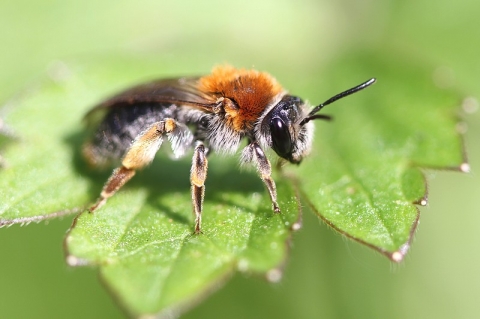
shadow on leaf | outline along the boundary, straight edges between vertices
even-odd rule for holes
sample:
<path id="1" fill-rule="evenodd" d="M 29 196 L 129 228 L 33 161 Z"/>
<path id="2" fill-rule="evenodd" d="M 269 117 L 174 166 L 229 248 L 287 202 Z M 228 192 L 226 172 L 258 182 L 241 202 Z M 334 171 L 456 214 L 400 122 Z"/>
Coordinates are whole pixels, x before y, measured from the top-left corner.
<path id="1" fill-rule="evenodd" d="M 192 223 L 183 215 L 176 213 L 172 207 L 163 204 L 160 199 L 178 193 L 190 192 L 190 183 L 189 179 L 191 164 L 188 155 L 180 160 L 170 160 L 162 150 L 170 145 L 163 145 L 152 164 L 144 169 L 137 172 L 136 176 L 123 188 L 143 188 L 148 190 L 146 202 L 168 216 L 173 220 L 185 224 Z M 206 189 L 205 200 L 222 204 L 243 206 L 237 202 L 231 204 L 223 195 L 227 193 L 239 193 L 247 195 L 257 192 L 265 192 L 262 183 L 258 176 L 253 171 L 243 171 L 239 168 L 237 157 L 220 157 L 214 154 L 209 159 L 209 168 Z M 89 166 L 84 159 L 81 150 L 83 144 L 88 137 L 88 132 L 76 132 L 66 137 L 65 142 L 72 150 L 72 163 L 75 170 L 81 175 L 89 179 L 90 184 L 89 193 L 92 203 L 99 195 L 104 184 L 115 166 L 100 169 Z"/>

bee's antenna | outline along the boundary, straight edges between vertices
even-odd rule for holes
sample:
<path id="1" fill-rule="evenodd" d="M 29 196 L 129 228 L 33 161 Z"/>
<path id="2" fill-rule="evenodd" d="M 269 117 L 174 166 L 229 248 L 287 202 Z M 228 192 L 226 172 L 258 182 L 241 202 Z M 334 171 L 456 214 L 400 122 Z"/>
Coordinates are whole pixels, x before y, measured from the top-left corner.
<path id="1" fill-rule="evenodd" d="M 326 119 L 327 117 L 328 116 L 324 116 L 314 115 L 320 110 L 327 105 L 332 103 L 340 99 L 357 92 L 371 85 L 376 82 L 376 78 L 372 78 L 367 81 L 359 85 L 347 90 L 340 93 L 332 97 L 324 102 L 313 108 L 306 118 L 303 119 L 300 123 L 300 125 L 303 125 L 307 123 L 311 120 L 318 119 Z"/>

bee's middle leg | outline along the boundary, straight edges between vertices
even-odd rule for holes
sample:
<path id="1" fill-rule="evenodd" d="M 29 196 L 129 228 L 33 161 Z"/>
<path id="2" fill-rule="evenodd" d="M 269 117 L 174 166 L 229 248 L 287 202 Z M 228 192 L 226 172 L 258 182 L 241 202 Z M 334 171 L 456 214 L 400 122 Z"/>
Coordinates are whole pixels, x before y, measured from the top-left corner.
<path id="1" fill-rule="evenodd" d="M 274 181 L 271 176 L 271 166 L 269 161 L 261 147 L 255 142 L 253 142 L 248 145 L 244 149 L 242 157 L 244 162 L 252 162 L 256 168 L 260 177 L 264 183 L 269 193 L 272 204 L 273 209 L 275 213 L 280 213 L 280 209 L 277 201 L 277 197 L 276 186 Z"/>
<path id="2" fill-rule="evenodd" d="M 205 191 L 205 185 L 204 185 L 207 175 L 208 164 L 207 155 L 207 150 L 202 142 L 197 142 L 192 160 L 191 175 L 190 174 L 191 187 L 192 203 L 195 216 L 195 233 L 201 233 L 201 216 L 203 208 L 204 195 Z"/>

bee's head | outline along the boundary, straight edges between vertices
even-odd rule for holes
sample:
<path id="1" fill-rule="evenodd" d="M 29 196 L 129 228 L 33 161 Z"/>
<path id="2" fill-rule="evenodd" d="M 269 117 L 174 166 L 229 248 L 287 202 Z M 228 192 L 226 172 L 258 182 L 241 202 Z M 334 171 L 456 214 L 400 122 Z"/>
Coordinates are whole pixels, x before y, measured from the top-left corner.
<path id="1" fill-rule="evenodd" d="M 304 156 L 308 154 L 312 144 L 313 128 L 312 123 L 305 123 L 305 125 L 299 125 L 307 114 L 305 103 L 300 98 L 286 94 L 265 116 L 262 121 L 260 128 L 261 134 L 267 145 L 271 147 L 279 156 L 293 163 L 300 163 Z"/>
<path id="2" fill-rule="evenodd" d="M 299 164 L 301 161 L 310 151 L 313 139 L 313 124 L 310 120 L 321 119 L 328 120 L 332 119 L 329 115 L 315 114 L 323 108 L 323 107 L 335 101 L 365 88 L 374 83 L 376 79 L 370 79 L 362 84 L 338 94 L 319 105 L 315 107 L 308 113 L 307 106 L 299 97 L 286 95 L 265 115 L 261 121 L 259 131 L 261 140 L 275 151 L 278 156 L 287 160 L 292 163 Z"/>

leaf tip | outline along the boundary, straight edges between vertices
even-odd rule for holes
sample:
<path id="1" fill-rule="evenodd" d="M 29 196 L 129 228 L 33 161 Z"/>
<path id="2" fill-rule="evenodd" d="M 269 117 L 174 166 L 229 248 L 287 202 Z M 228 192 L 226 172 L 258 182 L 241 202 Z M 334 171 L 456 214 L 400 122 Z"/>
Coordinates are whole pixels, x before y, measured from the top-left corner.
<path id="1" fill-rule="evenodd" d="M 389 258 L 394 262 L 398 263 L 402 262 L 410 247 L 409 243 L 407 243 L 403 245 L 396 251 L 395 251 L 389 255 Z"/>
<path id="2" fill-rule="evenodd" d="M 470 171 L 470 167 L 469 163 L 465 163 L 467 162 L 463 163 L 459 166 L 460 171 L 465 173 L 469 173 Z"/>
<path id="3" fill-rule="evenodd" d="M 392 261 L 397 262 L 397 263 L 402 261 L 404 257 L 404 256 L 401 252 L 397 251 L 393 253 L 392 252 L 391 259 Z"/>
<path id="4" fill-rule="evenodd" d="M 462 101 L 462 108 L 464 112 L 468 114 L 472 114 L 478 111 L 479 107 L 479 103 L 477 99 L 475 97 L 469 96 Z"/>
<path id="5" fill-rule="evenodd" d="M 274 268 L 267 271 L 266 276 L 267 281 L 271 282 L 272 283 L 277 283 L 282 279 L 283 273 L 280 269 L 276 268 Z"/>
<path id="6" fill-rule="evenodd" d="M 75 256 L 71 255 L 67 255 L 65 259 L 66 263 L 70 266 L 74 267 L 79 266 L 84 266 L 88 264 L 88 263 L 86 260 L 78 258 Z"/>
<path id="7" fill-rule="evenodd" d="M 427 206 L 428 202 L 428 198 L 425 194 L 425 196 L 421 198 L 420 199 L 413 202 L 414 204 L 422 206 Z"/>
<path id="8" fill-rule="evenodd" d="M 300 221 L 298 221 L 294 223 L 291 226 L 291 230 L 293 231 L 297 231 L 301 229 L 302 227 L 302 222 Z"/>

